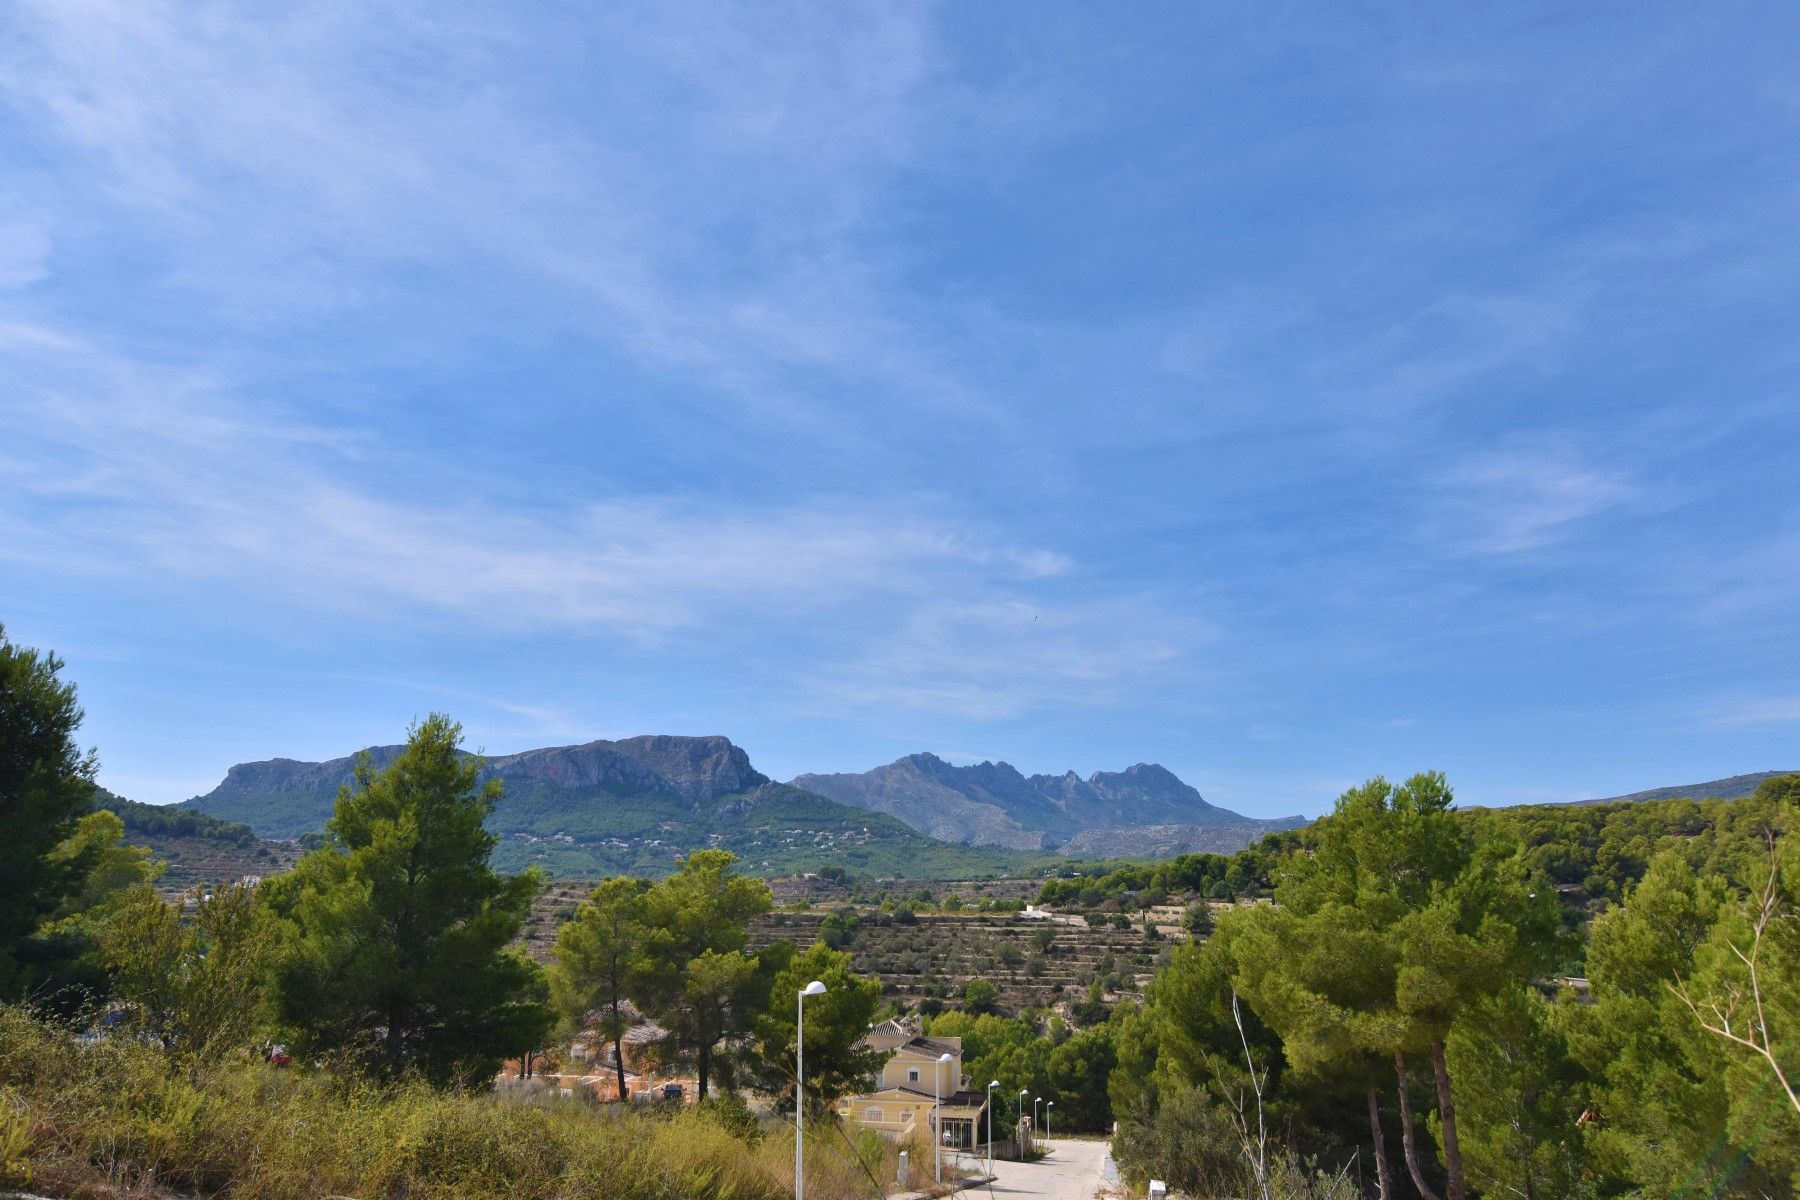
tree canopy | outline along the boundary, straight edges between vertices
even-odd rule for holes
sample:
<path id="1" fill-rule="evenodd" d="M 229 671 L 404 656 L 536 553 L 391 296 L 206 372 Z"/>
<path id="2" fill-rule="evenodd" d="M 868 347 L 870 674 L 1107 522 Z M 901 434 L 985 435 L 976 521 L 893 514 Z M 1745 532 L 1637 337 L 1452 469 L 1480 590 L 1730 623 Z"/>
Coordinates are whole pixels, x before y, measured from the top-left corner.
<path id="1" fill-rule="evenodd" d="M 479 783 L 479 763 L 458 753 L 462 729 L 449 718 L 435 714 L 411 729 L 405 751 L 378 773 L 365 758 L 356 769 L 356 786 L 341 789 L 329 828 L 331 843 L 306 855 L 292 874 L 266 885 L 290 932 L 279 972 L 279 1015 L 303 1052 L 341 1052 L 386 1075 L 413 1071 L 436 1081 L 489 1079 L 504 1058 L 540 1045 L 552 1019 L 539 969 L 514 943 L 541 882 L 534 871 L 507 878 L 489 864 L 495 840 L 482 824 L 501 798 L 498 782 Z"/>
<path id="2" fill-rule="evenodd" d="M 59 678 L 64 662 L 54 654 L 14 644 L 0 625 L 0 826 L 6 833 L 0 840 L 0 997 L 18 999 L 58 983 L 57 974 L 75 952 L 66 939 L 41 936 L 43 923 L 80 891 L 93 861 L 86 844 L 82 853 L 57 853 L 90 808 L 96 759 L 79 748 L 74 737 L 83 719 L 74 685 Z"/>

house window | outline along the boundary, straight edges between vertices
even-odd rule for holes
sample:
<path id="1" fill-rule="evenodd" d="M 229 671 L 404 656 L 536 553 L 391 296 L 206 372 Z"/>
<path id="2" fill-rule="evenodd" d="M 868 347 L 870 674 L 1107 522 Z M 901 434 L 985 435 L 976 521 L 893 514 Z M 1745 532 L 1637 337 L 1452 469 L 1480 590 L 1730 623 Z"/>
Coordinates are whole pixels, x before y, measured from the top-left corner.
<path id="1" fill-rule="evenodd" d="M 908 1068 L 907 1075 L 908 1082 L 915 1083 L 920 1081 L 920 1070 L 916 1068 Z"/>
<path id="2" fill-rule="evenodd" d="M 869 1122 L 881 1122 L 883 1119 L 883 1111 L 880 1107 L 870 1106 L 865 1113 L 865 1120 Z"/>
<path id="3" fill-rule="evenodd" d="M 911 1124 L 914 1119 L 914 1114 L 912 1110 L 908 1109 L 901 1112 L 901 1120 L 903 1124 Z"/>

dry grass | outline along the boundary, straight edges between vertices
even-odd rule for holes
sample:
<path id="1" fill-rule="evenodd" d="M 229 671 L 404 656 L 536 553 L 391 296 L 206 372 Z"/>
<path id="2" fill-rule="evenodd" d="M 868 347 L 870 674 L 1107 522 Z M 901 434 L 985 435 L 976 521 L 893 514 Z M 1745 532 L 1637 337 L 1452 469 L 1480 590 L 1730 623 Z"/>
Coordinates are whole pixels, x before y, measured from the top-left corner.
<path id="1" fill-rule="evenodd" d="M 418 1083 L 384 1086 L 326 1071 L 279 1070 L 244 1057 L 181 1072 L 151 1047 L 117 1042 L 86 1045 L 15 1010 L 0 1010 L 0 1183 L 75 1197 L 154 1196 L 171 1192 L 249 1200 L 309 1200 L 331 1196 L 371 1200 L 601 1200 L 776 1200 L 793 1194 L 792 1133 L 783 1125 L 749 1127 L 705 1111 L 646 1112 L 605 1109 L 577 1101 L 532 1104 L 486 1094 L 442 1093 Z M 893 1178 L 894 1148 L 822 1126 L 808 1137 L 808 1194 L 818 1200 L 871 1200 Z"/>

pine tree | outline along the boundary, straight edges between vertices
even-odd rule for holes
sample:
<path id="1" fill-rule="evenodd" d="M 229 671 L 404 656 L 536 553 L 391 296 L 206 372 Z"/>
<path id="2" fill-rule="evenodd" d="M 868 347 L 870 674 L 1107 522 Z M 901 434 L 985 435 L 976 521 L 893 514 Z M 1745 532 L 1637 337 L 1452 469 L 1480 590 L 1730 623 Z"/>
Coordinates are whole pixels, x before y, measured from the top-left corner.
<path id="1" fill-rule="evenodd" d="M 805 1084 L 809 1113 L 826 1108 L 834 1100 L 859 1090 L 880 1067 L 883 1056 L 862 1044 L 881 1004 L 881 981 L 852 973 L 850 953 L 834 950 L 820 940 L 795 956 L 774 975 L 765 1008 L 755 1019 L 759 1084 L 764 1090 L 780 1095 L 782 1104 L 792 1099 L 796 1056 L 796 1003 L 799 992 L 815 979 L 826 984 L 826 992 L 805 1001 Z"/>
<path id="2" fill-rule="evenodd" d="M 356 766 L 356 786 L 341 789 L 329 827 L 330 843 L 304 857 L 291 876 L 272 883 L 271 898 L 289 925 L 289 944 L 277 978 L 280 1015 L 303 1055 L 340 1053 L 385 1076 L 415 1071 L 435 1083 L 471 1082 L 489 1079 L 504 1059 L 540 1045 L 552 1021 L 541 970 L 513 944 L 541 882 L 535 871 L 504 878 L 489 865 L 496 840 L 483 826 L 502 794 L 498 780 L 479 784 L 480 760 L 460 752 L 461 727 L 437 713 L 410 730 L 407 747 L 389 767 L 377 773 L 366 758 Z"/>
<path id="3" fill-rule="evenodd" d="M 76 831 L 77 821 L 91 808 L 95 759 L 77 747 L 74 738 L 83 718 L 74 685 L 58 679 L 64 662 L 53 654 L 14 645 L 0 625 L 0 831 L 0 986 L 0 998 L 17 999 L 42 990 L 73 952 L 66 939 L 40 936 L 41 926 L 81 890 L 92 863 L 90 855 L 55 853 Z"/>
<path id="4" fill-rule="evenodd" d="M 645 951 L 647 881 L 622 875 L 599 883 L 558 933 L 549 979 L 553 1001 L 571 1033 L 579 1032 L 590 1019 L 612 1045 L 619 1099 L 627 1096 L 622 1040 L 635 1020 L 626 1004 L 650 967 Z"/>
<path id="5" fill-rule="evenodd" d="M 736 857 L 723 850 L 703 850 L 683 858 L 674 874 L 652 887 L 645 895 L 645 969 L 639 976 L 634 1001 L 669 1030 L 675 1051 L 695 1059 L 699 1096 L 704 1099 L 714 1079 L 718 1047 L 726 1038 L 747 1033 L 755 1014 L 762 1008 L 776 963 L 767 963 L 745 951 L 748 920 L 771 909 L 773 898 L 766 883 L 737 875 L 732 869 Z"/>

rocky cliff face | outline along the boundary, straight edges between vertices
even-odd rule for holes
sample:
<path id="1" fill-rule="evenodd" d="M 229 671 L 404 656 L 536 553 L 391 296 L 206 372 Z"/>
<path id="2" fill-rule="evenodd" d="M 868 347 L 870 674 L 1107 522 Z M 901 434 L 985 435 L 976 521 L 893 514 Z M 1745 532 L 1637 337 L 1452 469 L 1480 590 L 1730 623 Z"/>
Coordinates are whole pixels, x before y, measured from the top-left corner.
<path id="1" fill-rule="evenodd" d="M 770 781 L 754 769 L 745 751 L 723 736 L 687 737 L 651 734 L 610 743 L 597 743 L 653 772 L 689 798 L 704 800 L 749 791 Z"/>
<path id="2" fill-rule="evenodd" d="M 690 810 L 727 796 L 754 791 L 770 781 L 752 767 L 745 752 L 722 736 L 689 737 L 652 735 L 614 741 L 598 740 L 581 745 L 543 748 L 486 759 L 485 775 L 502 780 L 508 796 L 541 798 L 560 794 L 571 808 L 615 805 L 625 802 L 675 804 Z M 214 791 L 182 803 L 188 807 L 249 825 L 264 837 L 294 837 L 323 827 L 340 787 L 354 784 L 355 755 L 319 762 L 278 759 L 234 765 Z M 404 747 L 388 746 L 365 750 L 378 770 L 392 761 Z"/>
<path id="3" fill-rule="evenodd" d="M 354 782 L 355 756 L 347 756 L 322 762 L 309 762 L 280 758 L 258 762 L 237 764 L 228 769 L 225 779 L 207 796 L 229 802 L 240 798 L 274 793 L 327 792 L 334 797 L 339 787 Z M 404 747 L 385 746 L 366 749 L 377 769 L 389 764 Z M 189 800 L 187 806 L 202 807 Z"/>
<path id="4" fill-rule="evenodd" d="M 810 774 L 797 777 L 792 785 L 850 804 L 890 814 L 941 840 L 1022 848 L 1075 846 L 1071 841 L 1095 830 L 1158 827 L 1165 832 L 1142 836 L 1146 844 L 1187 840 L 1244 844 L 1265 832 L 1301 823 L 1299 818 L 1264 823 L 1206 803 L 1198 791 L 1158 764 L 1138 764 L 1119 772 L 1096 772 L 1084 779 L 1076 773 L 1025 776 L 1007 763 L 986 762 L 960 767 L 923 752 L 861 774 Z M 1168 831 L 1219 827 L 1216 839 Z"/>

